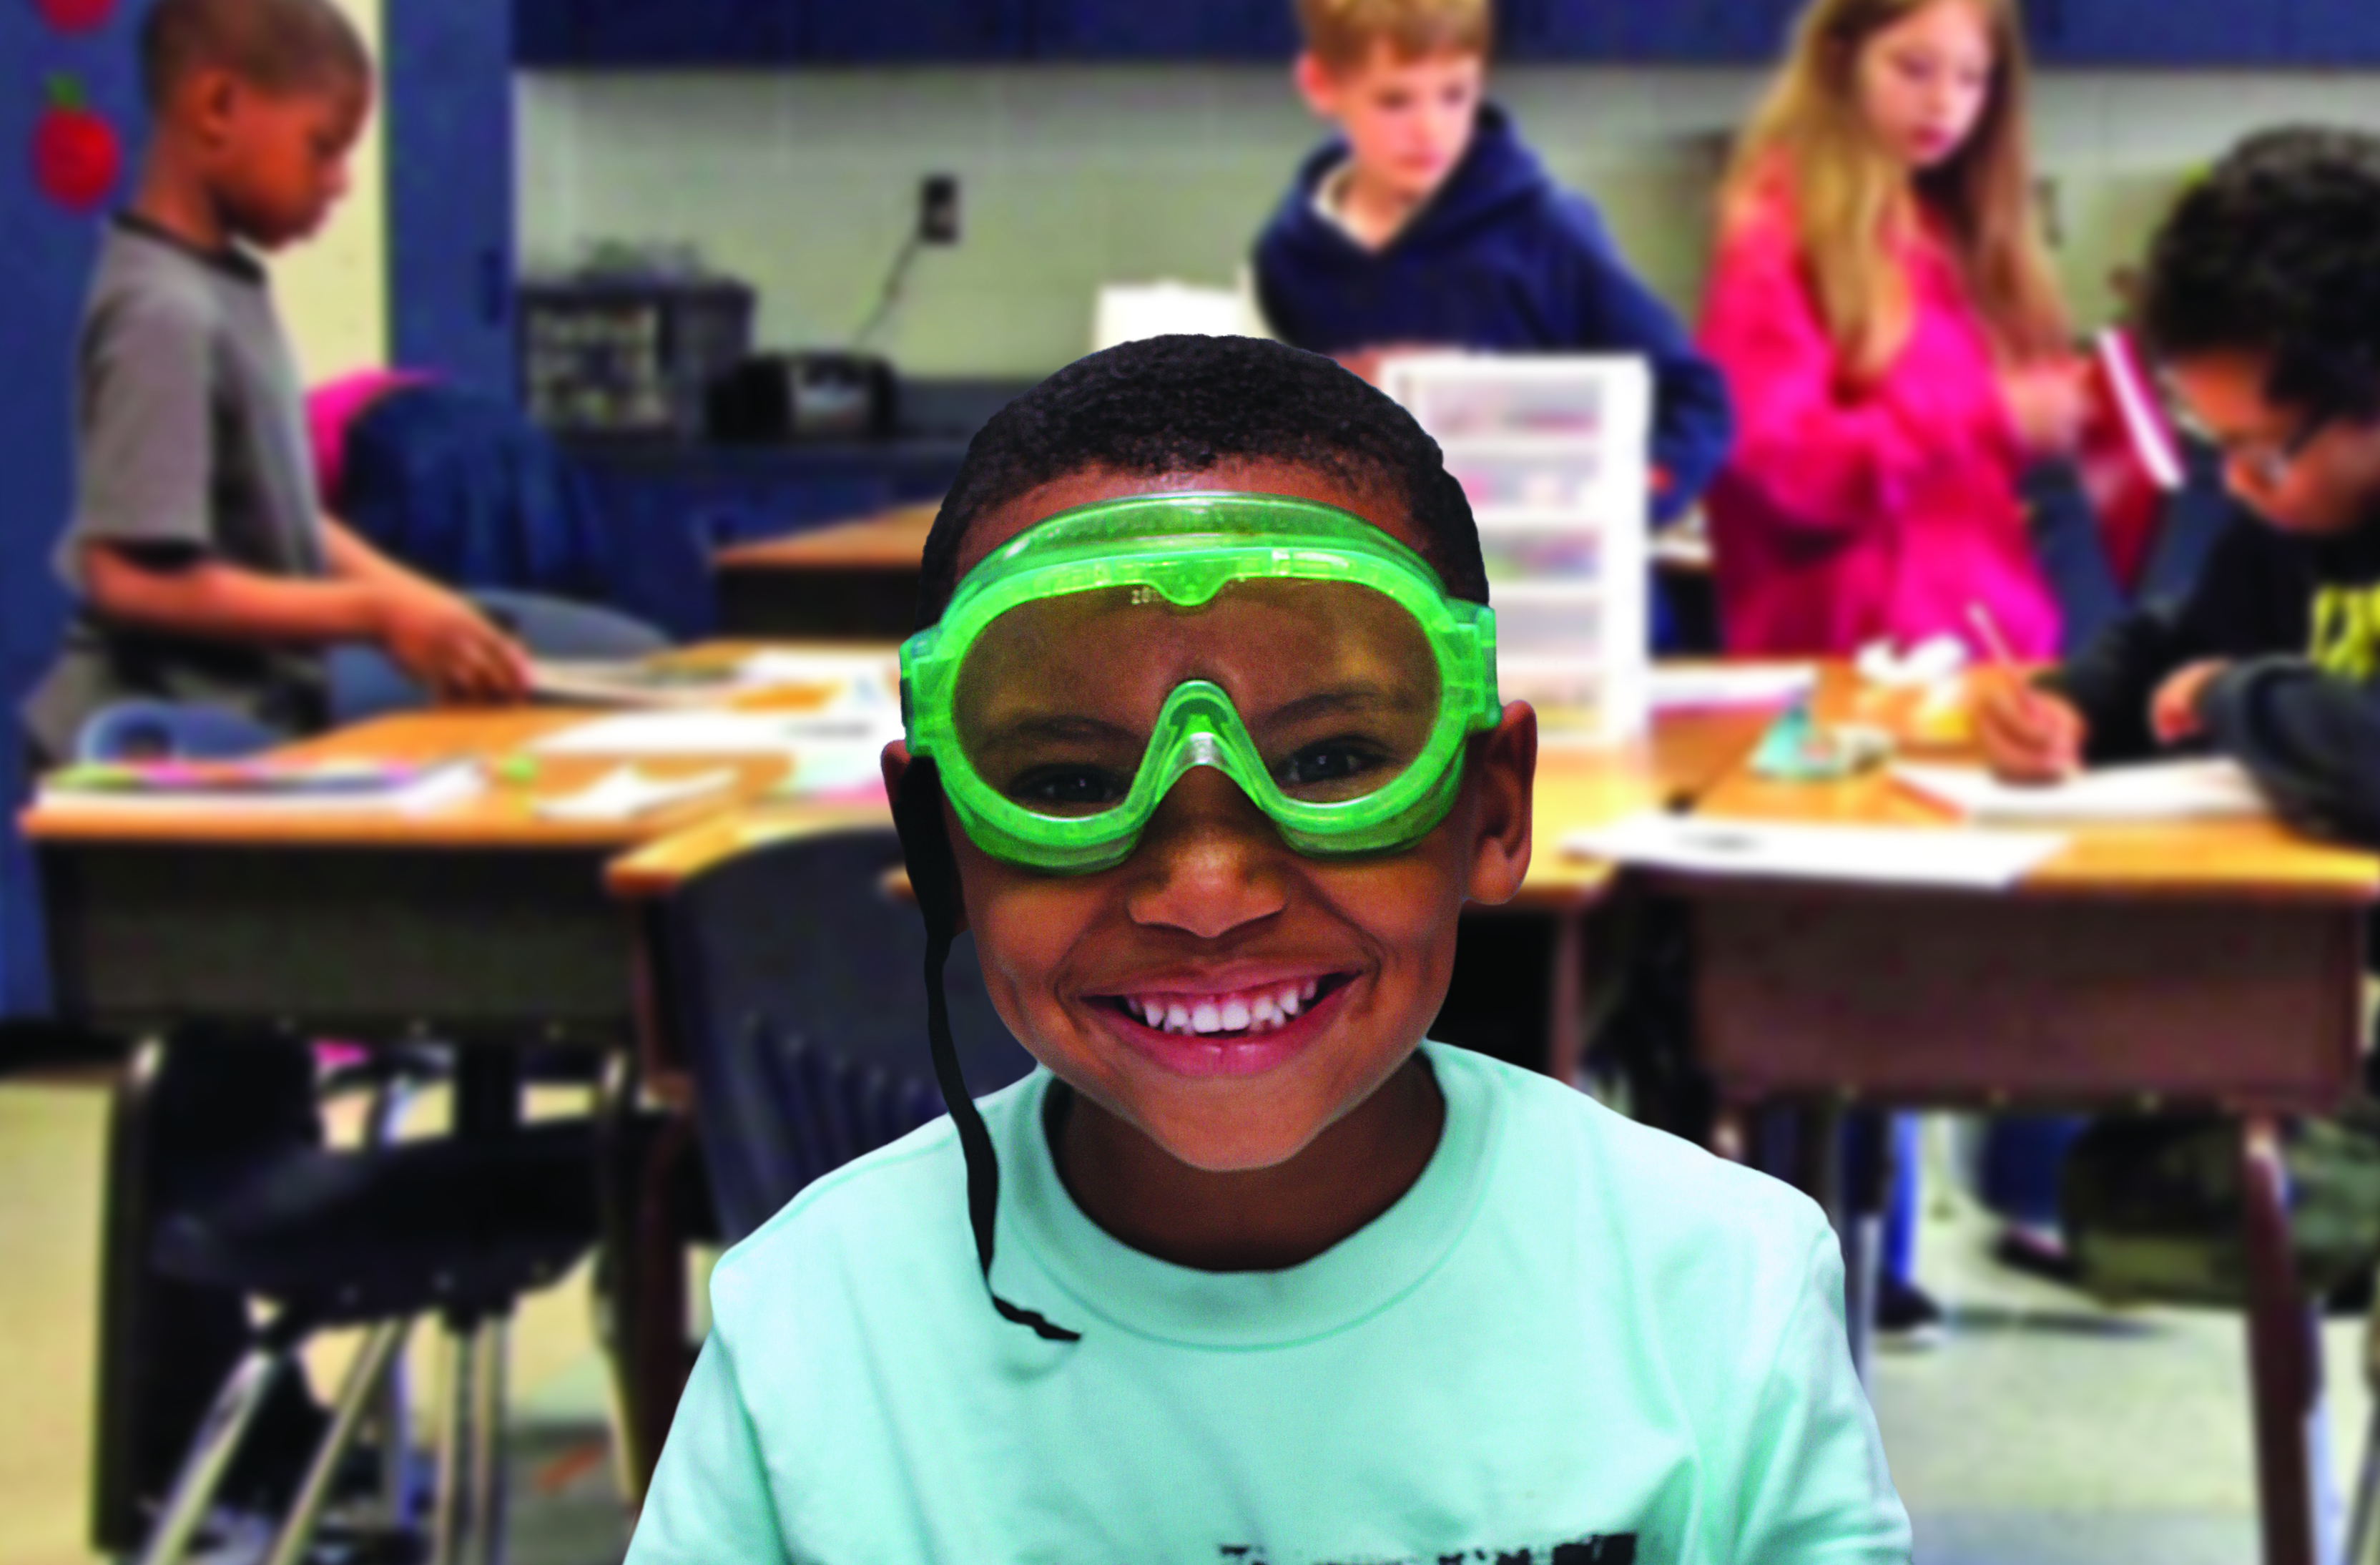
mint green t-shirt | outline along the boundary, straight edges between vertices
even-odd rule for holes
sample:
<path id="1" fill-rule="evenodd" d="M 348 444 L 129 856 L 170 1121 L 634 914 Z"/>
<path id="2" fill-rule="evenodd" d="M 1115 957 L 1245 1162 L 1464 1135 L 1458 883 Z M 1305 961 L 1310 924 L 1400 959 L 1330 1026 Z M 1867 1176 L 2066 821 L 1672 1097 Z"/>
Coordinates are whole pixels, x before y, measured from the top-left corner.
<path id="1" fill-rule="evenodd" d="M 1083 1215 L 1057 1177 L 1042 1118 L 1052 1079 L 1045 1071 L 983 1102 L 1003 1170 L 994 1280 L 1003 1295 L 1083 1334 L 1076 1345 L 1047 1343 L 993 1314 L 974 1261 L 959 1145 L 946 1119 L 816 1183 L 720 1263 L 711 1284 L 714 1326 L 681 1404 L 629 1554 L 629 1565 L 783 1559 L 858 1565 L 1033 1561 L 1081 1565 L 1438 1565 L 1444 1561 L 1589 1565 L 1908 1561 L 1912 1536 L 1845 1344 L 1840 1246 L 1815 1207 L 1790 1187 L 1618 1116 L 1560 1084 L 1459 1049 L 1425 1046 L 1448 1106 L 1440 1144 L 1415 1185 L 1382 1217 L 1313 1261 L 1282 1272 L 1219 1274 L 1175 1267 L 1123 1245 Z"/>

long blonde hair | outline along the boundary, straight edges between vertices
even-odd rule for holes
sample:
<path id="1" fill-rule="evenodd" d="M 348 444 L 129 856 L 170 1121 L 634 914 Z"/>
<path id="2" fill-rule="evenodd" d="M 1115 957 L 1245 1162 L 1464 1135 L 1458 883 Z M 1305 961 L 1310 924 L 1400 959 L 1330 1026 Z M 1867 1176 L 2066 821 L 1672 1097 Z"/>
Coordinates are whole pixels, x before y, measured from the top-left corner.
<path id="1" fill-rule="evenodd" d="M 1781 186 L 1795 216 L 1804 264 L 1830 336 L 1856 376 L 1881 374 L 1907 340 L 1913 316 L 1910 285 L 1900 257 L 1924 210 L 1940 223 L 1996 351 L 2005 360 L 2019 362 L 2056 353 L 2067 344 L 2068 318 L 2046 259 L 2033 205 L 2026 108 L 2028 63 L 2016 0 L 1957 0 L 1980 13 L 1991 36 L 1994 69 L 1985 106 L 1966 143 L 1944 164 L 1911 182 L 1904 166 L 1877 141 L 1858 101 L 1856 74 L 1862 55 L 1875 36 L 1941 0 L 1812 0 L 1800 21 L 1783 70 L 1737 146 L 1722 195 L 1722 223 L 1737 222 Z"/>

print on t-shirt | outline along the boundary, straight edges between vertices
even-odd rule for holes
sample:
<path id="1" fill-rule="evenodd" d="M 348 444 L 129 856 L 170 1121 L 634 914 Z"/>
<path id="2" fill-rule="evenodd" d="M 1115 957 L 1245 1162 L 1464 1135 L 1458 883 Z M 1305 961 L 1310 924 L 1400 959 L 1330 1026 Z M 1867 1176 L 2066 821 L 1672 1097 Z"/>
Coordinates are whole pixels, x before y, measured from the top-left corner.
<path id="1" fill-rule="evenodd" d="M 1591 1536 L 1555 1543 L 1461 1551 L 1395 1560 L 1352 1557 L 1328 1565 L 1637 1565 L 1636 1534 Z M 1223 1565 L 1274 1565 L 1268 1552 L 1257 1547 L 1226 1545 L 1218 1551 Z"/>

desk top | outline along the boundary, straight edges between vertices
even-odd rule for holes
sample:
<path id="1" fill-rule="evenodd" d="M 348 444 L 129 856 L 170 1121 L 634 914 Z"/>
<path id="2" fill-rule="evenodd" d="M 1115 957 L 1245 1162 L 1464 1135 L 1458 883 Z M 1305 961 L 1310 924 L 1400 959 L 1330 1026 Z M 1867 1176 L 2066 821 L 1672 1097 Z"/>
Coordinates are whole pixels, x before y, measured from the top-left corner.
<path id="1" fill-rule="evenodd" d="M 125 809 L 45 802 L 26 812 L 23 828 L 35 843 L 117 843 L 609 851 L 628 855 L 612 867 L 611 882 L 623 895 L 658 895 L 722 857 L 789 835 L 890 821 L 882 804 L 769 800 L 789 770 L 781 757 L 540 757 L 528 782 L 491 781 L 476 795 L 426 814 L 237 812 L 216 807 Z M 1649 742 L 1613 753 L 1542 752 L 1536 786 L 1536 849 L 1522 905 L 1560 907 L 1601 896 L 1616 877 L 1611 865 L 1565 855 L 1559 845 L 1567 833 L 1649 808 L 1690 804 L 1718 818 L 1840 824 L 1956 825 L 1949 813 L 1876 774 L 1832 785 L 1775 783 L 1751 777 L 1743 765 L 1771 713 L 1733 711 L 1664 716 Z M 2066 850 L 2026 880 L 2024 892 L 2143 897 L 2225 895 L 2267 901 L 2380 902 L 2380 855 L 2301 839 L 2271 819 L 2076 828 Z M 592 713 L 540 708 L 497 712 L 434 711 L 390 717 L 292 747 L 294 757 L 498 762 Z M 537 801 L 576 792 L 629 758 L 662 778 L 726 769 L 735 775 L 728 787 L 624 821 L 559 822 L 536 815 Z M 1841 709 L 1853 690 L 1848 671 L 1830 669 L 1820 707 Z"/>
<path id="2" fill-rule="evenodd" d="M 520 783 L 490 779 L 475 795 L 419 815 L 370 811 L 273 814 L 209 806 L 91 807 L 55 801 L 37 804 L 22 817 L 23 831 L 35 843 L 121 843 L 438 848 L 624 849 L 688 827 L 710 813 L 753 802 L 786 775 L 786 762 L 777 758 L 635 758 L 649 776 L 674 777 L 731 769 L 736 776 L 726 788 L 624 821 L 566 822 L 540 818 L 537 802 L 580 791 L 625 758 L 537 757 L 532 779 Z M 431 711 L 389 716 L 281 751 L 293 758 L 494 762 L 521 754 L 531 743 L 591 716 L 584 710 L 538 709 L 489 712 Z"/>
<path id="3" fill-rule="evenodd" d="M 2026 877 L 2017 893 L 2070 896 L 2103 895 L 2139 899 L 2226 896 L 2252 901 L 2380 903 L 2380 855 L 2303 838 L 2272 819 L 2041 827 L 2068 839 L 2067 848 Z M 1880 772 L 1827 785 L 1773 782 L 1754 777 L 1740 760 L 1702 796 L 1696 813 L 1725 819 L 1801 824 L 1958 828 L 1955 813 L 1900 786 Z M 1821 718 L 1847 712 L 1856 697 L 1856 678 L 1846 666 L 1827 669 L 1818 703 Z M 1972 755 L 1925 758 L 1972 761 Z"/>
<path id="4" fill-rule="evenodd" d="M 915 570 L 919 567 L 928 536 L 940 507 L 938 502 L 895 509 L 877 516 L 783 537 L 729 547 L 717 552 L 713 563 L 721 570 L 808 571 L 818 572 Z"/>

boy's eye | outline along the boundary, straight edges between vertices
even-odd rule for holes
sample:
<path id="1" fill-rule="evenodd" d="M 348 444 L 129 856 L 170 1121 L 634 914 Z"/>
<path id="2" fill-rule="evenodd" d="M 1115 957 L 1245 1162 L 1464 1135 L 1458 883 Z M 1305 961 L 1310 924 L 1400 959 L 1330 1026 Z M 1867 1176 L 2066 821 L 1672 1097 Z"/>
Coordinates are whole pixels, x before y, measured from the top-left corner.
<path id="1" fill-rule="evenodd" d="M 1071 811 L 1093 810 L 1118 803 L 1129 793 L 1129 779 L 1122 779 L 1095 767 L 1084 765 L 1052 765 L 1030 770 L 1013 782 L 1007 790 L 1010 796 L 1027 806 Z"/>
<path id="2" fill-rule="evenodd" d="M 1276 767 L 1275 777 L 1280 785 L 1288 790 L 1319 788 L 1330 784 L 1346 784 L 1374 772 L 1386 764 L 1386 758 L 1369 742 L 1349 739 L 1336 739 L 1306 746 Z M 1351 797 L 1355 790 L 1331 790 Z"/>

